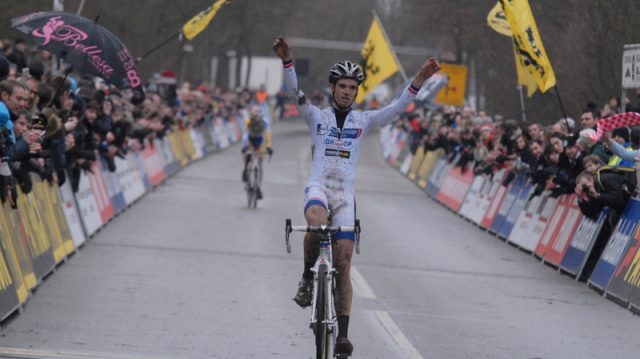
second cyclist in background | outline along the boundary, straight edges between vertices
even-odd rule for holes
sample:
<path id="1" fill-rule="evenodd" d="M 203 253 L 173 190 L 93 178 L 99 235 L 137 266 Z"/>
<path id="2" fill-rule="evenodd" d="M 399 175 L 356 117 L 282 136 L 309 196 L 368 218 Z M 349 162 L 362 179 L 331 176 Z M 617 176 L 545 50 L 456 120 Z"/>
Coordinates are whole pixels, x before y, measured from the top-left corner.
<path id="1" fill-rule="evenodd" d="M 242 174 L 243 183 L 248 181 L 248 174 L 247 167 L 251 159 L 251 156 L 255 154 L 259 156 L 260 171 L 262 171 L 262 162 L 265 151 L 270 157 L 273 153 L 270 128 L 268 123 L 260 112 L 250 114 L 250 118 L 246 122 L 246 131 L 243 137 L 242 144 L 242 152 L 244 156 L 244 166 Z M 257 193 L 257 199 L 262 199 L 263 196 L 260 188 L 258 186 Z"/>

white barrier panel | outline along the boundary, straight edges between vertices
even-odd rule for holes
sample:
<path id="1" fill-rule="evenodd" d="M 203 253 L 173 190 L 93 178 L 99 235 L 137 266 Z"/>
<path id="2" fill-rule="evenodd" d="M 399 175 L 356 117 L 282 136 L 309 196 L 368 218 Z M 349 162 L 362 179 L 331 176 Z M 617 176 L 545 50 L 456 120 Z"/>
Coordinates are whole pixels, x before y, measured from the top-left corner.
<path id="1" fill-rule="evenodd" d="M 106 166 L 101 167 L 102 171 L 101 175 L 103 179 L 107 192 L 109 198 L 113 208 L 115 214 L 119 213 L 125 209 L 126 205 L 125 200 L 123 194 L 123 189 L 117 176 L 116 172 L 110 172 Z"/>
<path id="2" fill-rule="evenodd" d="M 78 248 L 86 242 L 86 237 L 83 229 L 82 224 L 72 191 L 70 184 L 67 180 L 59 189 L 64 213 L 75 247 Z"/>
<path id="3" fill-rule="evenodd" d="M 192 141 L 195 152 L 195 158 L 193 159 L 199 159 L 203 157 L 204 155 L 203 149 L 204 149 L 206 145 L 203 137 L 200 132 L 197 131 L 192 128 L 189 129 L 189 134 Z"/>
<path id="4" fill-rule="evenodd" d="M 116 164 L 116 173 L 121 186 L 125 202 L 127 206 L 131 205 L 134 201 L 141 197 L 145 192 L 145 188 L 143 180 L 134 162 L 132 154 L 128 154 L 125 159 L 117 157 L 115 162 Z"/>
<path id="5" fill-rule="evenodd" d="M 533 251 L 540 236 L 535 234 L 535 229 L 539 223 L 541 210 L 544 203 L 546 195 L 539 195 L 541 196 L 536 196 L 527 202 L 524 208 L 520 213 L 509 236 L 508 241 L 528 251 Z"/>
<path id="6" fill-rule="evenodd" d="M 78 192 L 76 194 L 80 215 L 88 235 L 91 236 L 101 227 L 103 223 L 101 218 L 100 211 L 89 180 L 83 171 L 80 176 Z"/>
<path id="7" fill-rule="evenodd" d="M 213 142 L 218 150 L 227 148 L 230 144 L 229 138 L 225 131 L 224 120 L 218 116 L 217 118 L 213 119 L 209 128 L 212 138 Z"/>
<path id="8" fill-rule="evenodd" d="M 405 157 L 401 166 L 400 167 L 400 172 L 405 175 L 407 174 L 409 170 L 414 157 L 412 154 L 408 153 Z"/>
<path id="9" fill-rule="evenodd" d="M 479 223 L 473 219 L 481 204 L 481 193 L 485 184 L 485 182 L 489 182 L 487 176 L 476 176 L 474 179 L 461 207 L 459 213 L 465 217 L 477 223 Z"/>

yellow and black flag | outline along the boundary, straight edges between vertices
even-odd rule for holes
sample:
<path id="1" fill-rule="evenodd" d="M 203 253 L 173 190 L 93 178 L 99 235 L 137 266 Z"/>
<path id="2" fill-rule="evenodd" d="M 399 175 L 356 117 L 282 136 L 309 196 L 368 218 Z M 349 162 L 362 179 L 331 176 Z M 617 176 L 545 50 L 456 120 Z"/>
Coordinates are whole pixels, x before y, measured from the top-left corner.
<path id="1" fill-rule="evenodd" d="M 361 64 L 365 74 L 365 79 L 359 88 L 356 103 L 360 104 L 374 88 L 400 69 L 400 65 L 393 50 L 391 45 L 387 39 L 381 24 L 377 16 L 374 16 L 369 32 L 361 50 L 362 62 Z"/>
<path id="2" fill-rule="evenodd" d="M 212 6 L 201 12 L 185 23 L 182 29 L 182 33 L 187 40 L 191 40 L 194 38 L 207 27 L 214 17 L 218 11 L 228 0 L 217 0 Z"/>
<path id="3" fill-rule="evenodd" d="M 556 84 L 556 78 L 540 37 L 528 0 L 499 0 L 502 6 L 504 16 L 510 25 L 517 54 L 518 54 L 529 73 L 532 74 L 539 88 L 543 93 Z"/>
<path id="4" fill-rule="evenodd" d="M 518 84 L 527 88 L 527 96 L 530 97 L 534 94 L 538 86 L 534 76 L 528 71 L 523 58 L 518 53 L 514 43 L 514 55 L 516 70 Z M 496 4 L 490 12 L 487 18 L 487 22 L 489 27 L 501 34 L 509 37 L 513 36 L 510 25 L 505 16 L 500 2 L 497 2 Z"/>

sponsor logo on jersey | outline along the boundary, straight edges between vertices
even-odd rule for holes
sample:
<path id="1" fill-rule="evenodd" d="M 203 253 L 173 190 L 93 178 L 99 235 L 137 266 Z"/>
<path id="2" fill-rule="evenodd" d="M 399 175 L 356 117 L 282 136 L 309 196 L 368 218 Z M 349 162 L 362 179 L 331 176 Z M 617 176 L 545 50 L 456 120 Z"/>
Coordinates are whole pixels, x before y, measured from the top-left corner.
<path id="1" fill-rule="evenodd" d="M 350 151 L 345 150 L 341 150 L 333 148 L 326 148 L 325 151 L 325 156 L 331 157 L 335 156 L 343 158 L 350 158 Z"/>
<path id="2" fill-rule="evenodd" d="M 350 128 L 342 129 L 342 131 L 335 127 L 331 127 L 330 131 L 327 136 L 333 137 L 337 137 L 347 139 L 356 139 L 360 137 L 364 129 L 360 128 Z"/>
<path id="3" fill-rule="evenodd" d="M 329 125 L 327 124 L 317 124 L 317 132 L 316 130 L 317 135 L 325 135 L 329 133 L 330 131 Z"/>
<path id="4" fill-rule="evenodd" d="M 325 138 L 324 140 L 324 144 L 327 145 L 334 146 L 347 149 L 351 148 L 354 142 L 351 140 L 346 140 L 335 138 Z"/>

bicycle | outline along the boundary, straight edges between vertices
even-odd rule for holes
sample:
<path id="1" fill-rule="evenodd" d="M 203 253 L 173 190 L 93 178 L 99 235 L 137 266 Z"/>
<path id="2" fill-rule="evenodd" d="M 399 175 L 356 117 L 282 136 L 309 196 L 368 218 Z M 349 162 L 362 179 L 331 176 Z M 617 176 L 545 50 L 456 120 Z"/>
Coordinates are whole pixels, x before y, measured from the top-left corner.
<path id="1" fill-rule="evenodd" d="M 334 296 L 335 284 L 334 275 L 337 271 L 332 267 L 333 257 L 333 247 L 331 239 L 336 232 L 354 232 L 356 239 L 356 252 L 359 253 L 360 222 L 356 218 L 354 226 L 332 226 L 328 225 L 314 226 L 291 226 L 291 219 L 287 218 L 285 223 L 286 253 L 291 253 L 291 247 L 289 238 L 292 231 L 316 233 L 320 236 L 320 250 L 318 258 L 312 269 L 314 273 L 310 326 L 314 333 L 316 345 L 316 359 L 327 359 L 335 357 L 339 359 L 347 359 L 345 355 L 336 356 L 334 352 L 337 336 L 337 316 L 334 304 Z"/>
<path id="2" fill-rule="evenodd" d="M 248 205 L 249 208 L 257 208 L 258 192 L 262 182 L 262 168 L 259 157 L 261 157 L 254 152 L 249 153 L 250 157 L 251 155 L 247 170 L 248 175 L 247 182 L 245 188 L 247 193 Z"/>

